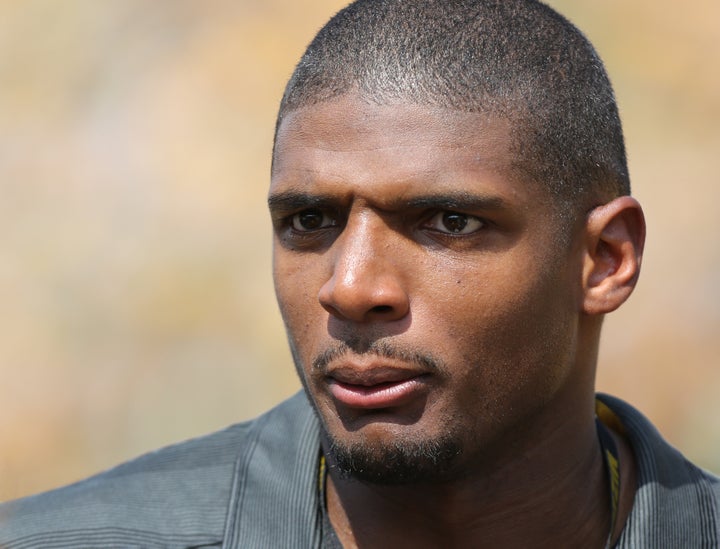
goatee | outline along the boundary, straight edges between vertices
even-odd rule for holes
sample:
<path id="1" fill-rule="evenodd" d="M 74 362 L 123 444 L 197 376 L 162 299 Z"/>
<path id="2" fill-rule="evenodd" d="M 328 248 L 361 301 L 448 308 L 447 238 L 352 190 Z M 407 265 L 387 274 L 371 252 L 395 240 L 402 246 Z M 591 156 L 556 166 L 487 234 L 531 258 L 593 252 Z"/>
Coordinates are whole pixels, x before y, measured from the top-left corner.
<path id="1" fill-rule="evenodd" d="M 452 437 L 448 436 L 439 439 L 418 441 L 396 440 L 385 443 L 355 443 L 348 445 L 328 437 L 326 447 L 326 456 L 329 467 L 339 473 L 342 478 L 353 479 L 368 483 L 384 485 L 399 485 L 417 483 L 432 483 L 447 480 L 456 459 L 461 453 L 460 444 Z"/>

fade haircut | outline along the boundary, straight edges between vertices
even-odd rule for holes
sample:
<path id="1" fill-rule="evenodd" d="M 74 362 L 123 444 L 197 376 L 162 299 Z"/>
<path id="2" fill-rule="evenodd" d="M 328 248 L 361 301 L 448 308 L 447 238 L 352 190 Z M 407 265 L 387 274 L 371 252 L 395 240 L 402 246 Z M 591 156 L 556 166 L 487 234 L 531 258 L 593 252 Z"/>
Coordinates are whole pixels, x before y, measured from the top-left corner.
<path id="1" fill-rule="evenodd" d="M 587 208 L 630 192 L 623 135 L 613 91 L 602 63 L 591 44 L 574 25 L 549 7 L 535 0 L 358 0 L 336 14 L 319 32 L 305 52 L 288 83 L 279 110 L 276 131 L 289 112 L 356 92 L 365 100 L 381 104 L 400 100 L 508 119 L 512 131 L 513 172 L 546 186 L 565 212 L 579 214 L 578 207 Z"/>

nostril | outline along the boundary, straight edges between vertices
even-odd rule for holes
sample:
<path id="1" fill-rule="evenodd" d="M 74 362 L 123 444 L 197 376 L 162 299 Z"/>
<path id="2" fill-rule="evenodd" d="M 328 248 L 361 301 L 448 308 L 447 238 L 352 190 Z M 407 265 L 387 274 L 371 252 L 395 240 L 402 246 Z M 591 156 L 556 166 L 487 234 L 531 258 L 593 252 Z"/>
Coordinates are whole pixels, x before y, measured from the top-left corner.
<path id="1" fill-rule="evenodd" d="M 392 307 L 388 305 L 379 305 L 372 308 L 372 312 L 379 313 L 387 313 L 392 311 Z"/>

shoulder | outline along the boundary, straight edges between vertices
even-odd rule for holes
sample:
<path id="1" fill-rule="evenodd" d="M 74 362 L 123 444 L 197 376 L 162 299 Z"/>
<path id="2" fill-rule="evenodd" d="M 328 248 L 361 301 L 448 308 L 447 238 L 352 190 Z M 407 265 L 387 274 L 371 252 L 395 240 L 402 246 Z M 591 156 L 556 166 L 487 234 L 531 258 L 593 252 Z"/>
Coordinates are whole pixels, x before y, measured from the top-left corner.
<path id="1" fill-rule="evenodd" d="M 637 490 L 631 512 L 617 547 L 647 547 L 694 546 L 713 547 L 720 546 L 720 479 L 715 475 L 693 464 L 676 449 L 666 442 L 649 420 L 633 407 L 619 399 L 605 395 L 598 395 L 599 400 L 605 403 L 619 418 L 634 454 L 637 467 Z"/>
<path id="2" fill-rule="evenodd" d="M 264 445 L 265 431 L 272 433 L 281 425 L 291 423 L 304 402 L 296 396 L 255 420 L 237 424 L 218 432 L 170 446 L 147 454 L 77 483 L 51 491 L 0 505 L 0 547 L 150 547 L 193 546 L 221 543 L 225 533 L 228 510 L 241 461 Z"/>

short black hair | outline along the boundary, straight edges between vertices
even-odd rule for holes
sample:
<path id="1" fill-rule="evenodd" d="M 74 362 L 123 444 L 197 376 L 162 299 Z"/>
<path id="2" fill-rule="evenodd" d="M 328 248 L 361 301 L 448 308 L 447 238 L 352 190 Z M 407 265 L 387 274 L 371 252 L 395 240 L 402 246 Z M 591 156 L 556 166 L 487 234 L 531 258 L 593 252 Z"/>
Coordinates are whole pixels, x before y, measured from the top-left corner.
<path id="1" fill-rule="evenodd" d="M 368 100 L 380 103 L 402 100 L 509 119 L 513 133 L 514 169 L 523 176 L 546 186 L 559 202 L 575 209 L 582 203 L 587 207 L 631 192 L 622 129 L 612 87 L 600 58 L 588 40 L 568 20 L 543 3 L 533 0 L 358 0 L 339 12 L 320 30 L 303 55 L 287 85 L 279 110 L 276 132 L 286 113 L 354 92 Z"/>

